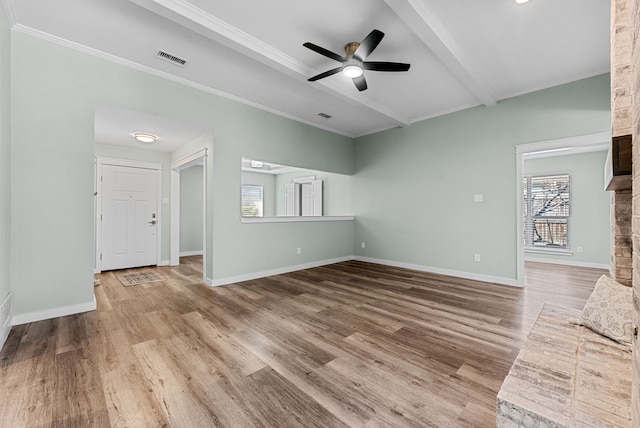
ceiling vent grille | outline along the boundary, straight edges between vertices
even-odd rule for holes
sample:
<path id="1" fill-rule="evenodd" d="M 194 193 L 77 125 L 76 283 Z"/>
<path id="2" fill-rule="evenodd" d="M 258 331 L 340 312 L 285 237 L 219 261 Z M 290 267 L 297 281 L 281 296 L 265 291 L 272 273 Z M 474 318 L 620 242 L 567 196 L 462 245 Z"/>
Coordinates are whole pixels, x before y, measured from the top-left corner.
<path id="1" fill-rule="evenodd" d="M 157 55 L 160 58 L 180 66 L 184 66 L 187 62 L 187 61 L 183 59 L 171 54 L 161 50 L 158 50 Z"/>
<path id="2" fill-rule="evenodd" d="M 319 113 L 318 115 L 326 119 L 328 119 L 332 117 L 332 116 L 325 113 Z"/>

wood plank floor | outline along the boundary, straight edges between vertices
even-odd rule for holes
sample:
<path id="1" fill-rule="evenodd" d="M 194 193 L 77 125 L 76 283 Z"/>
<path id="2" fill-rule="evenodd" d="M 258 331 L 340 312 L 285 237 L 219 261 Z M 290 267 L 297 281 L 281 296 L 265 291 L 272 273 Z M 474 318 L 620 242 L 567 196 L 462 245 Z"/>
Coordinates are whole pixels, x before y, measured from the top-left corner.
<path id="1" fill-rule="evenodd" d="M 532 263 L 527 265 L 527 288 L 521 289 L 353 261 L 211 289 L 201 283 L 201 260 L 190 256 L 178 267 L 161 267 L 156 270 L 169 278 L 165 281 L 124 287 L 111 271 L 102 274 L 96 292 L 98 311 L 13 327 L 0 356 L 0 427 L 210 427 L 495 427 L 495 397 L 541 306 L 548 302 L 581 309 L 602 271 Z"/>

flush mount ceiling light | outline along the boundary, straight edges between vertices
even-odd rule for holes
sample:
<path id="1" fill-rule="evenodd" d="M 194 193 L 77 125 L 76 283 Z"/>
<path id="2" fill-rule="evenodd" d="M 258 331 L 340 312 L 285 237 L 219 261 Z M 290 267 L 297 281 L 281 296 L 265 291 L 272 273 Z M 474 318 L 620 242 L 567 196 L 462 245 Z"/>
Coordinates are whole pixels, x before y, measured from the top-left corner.
<path id="1" fill-rule="evenodd" d="M 146 133 L 138 133 L 138 132 L 133 134 L 134 138 L 139 141 L 143 143 L 154 143 L 157 139 L 158 137 L 154 135 Z"/>
<path id="2" fill-rule="evenodd" d="M 523 4 L 528 2 L 530 0 L 515 0 L 517 4 Z"/>
<path id="3" fill-rule="evenodd" d="M 344 75 L 350 78 L 355 78 L 360 77 L 363 73 L 363 71 L 361 67 L 357 65 L 349 65 L 345 67 L 342 69 Z"/>

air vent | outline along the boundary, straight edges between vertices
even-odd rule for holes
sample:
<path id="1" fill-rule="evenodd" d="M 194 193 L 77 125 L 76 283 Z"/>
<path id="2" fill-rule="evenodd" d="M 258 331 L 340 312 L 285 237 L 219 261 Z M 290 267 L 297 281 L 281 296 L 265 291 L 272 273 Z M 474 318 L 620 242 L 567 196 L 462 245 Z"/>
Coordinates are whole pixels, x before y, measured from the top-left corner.
<path id="1" fill-rule="evenodd" d="M 180 66 L 184 66 L 187 62 L 187 61 L 183 59 L 166 52 L 159 49 L 156 56 L 160 58 Z"/>
<path id="2" fill-rule="evenodd" d="M 332 116 L 325 113 L 319 113 L 318 115 L 326 119 L 328 119 L 332 117 Z"/>

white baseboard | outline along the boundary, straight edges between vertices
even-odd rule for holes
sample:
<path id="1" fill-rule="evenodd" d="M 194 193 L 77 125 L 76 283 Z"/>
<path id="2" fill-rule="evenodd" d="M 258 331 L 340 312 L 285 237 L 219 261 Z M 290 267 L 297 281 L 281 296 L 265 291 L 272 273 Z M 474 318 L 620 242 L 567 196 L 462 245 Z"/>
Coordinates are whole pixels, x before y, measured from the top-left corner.
<path id="1" fill-rule="evenodd" d="M 540 263 L 545 263 L 563 265 L 579 267 L 592 268 L 610 270 L 610 264 L 594 263 L 590 262 L 586 262 L 566 260 L 560 260 L 543 258 L 529 257 L 525 257 L 525 261 L 528 261 Z"/>
<path id="2" fill-rule="evenodd" d="M 354 260 L 378 264 L 409 269 L 461 278 L 505 285 L 516 287 L 522 287 L 523 285 L 518 283 L 517 279 L 513 279 L 466 272 L 413 264 L 380 259 L 359 256 L 355 256 Z"/>
<path id="3" fill-rule="evenodd" d="M 13 325 L 18 325 L 54 318 L 91 311 L 96 309 L 97 305 L 95 295 L 92 301 L 84 303 L 54 308 L 42 311 L 32 312 L 13 316 L 12 321 Z"/>
<path id="4" fill-rule="evenodd" d="M 204 281 L 211 286 L 219 286 L 256 279 L 302 270 L 351 260 L 354 260 L 353 256 L 347 256 L 345 257 L 330 259 L 303 264 L 285 267 L 258 272 L 223 278 L 213 280 L 208 278 Z"/>
<path id="5" fill-rule="evenodd" d="M 202 255 L 203 255 L 203 250 L 195 250 L 197 251 L 193 251 L 181 252 L 179 253 L 179 257 L 195 256 Z"/>
<path id="6" fill-rule="evenodd" d="M 168 260 L 163 260 L 159 262 L 158 261 L 157 266 L 170 266 L 170 261 Z"/>
<path id="7" fill-rule="evenodd" d="M 10 332 L 12 326 L 11 309 L 11 293 L 8 294 L 0 306 L 0 348 L 1 350 Z"/>

